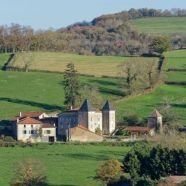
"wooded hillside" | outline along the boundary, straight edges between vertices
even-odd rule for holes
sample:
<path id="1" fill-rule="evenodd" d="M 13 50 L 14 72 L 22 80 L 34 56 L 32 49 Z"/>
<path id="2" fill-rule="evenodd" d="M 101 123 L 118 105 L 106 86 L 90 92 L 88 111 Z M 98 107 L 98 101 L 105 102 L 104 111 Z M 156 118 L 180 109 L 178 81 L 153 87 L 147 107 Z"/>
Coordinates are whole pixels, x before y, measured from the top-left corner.
<path id="1" fill-rule="evenodd" d="M 95 19 L 91 23 L 84 22 L 80 23 L 76 23 L 66 28 L 62 28 L 57 30 L 48 29 L 50 30 L 40 30 L 34 31 L 31 27 L 18 25 L 19 24 L 13 24 L 10 26 L 0 26 L 0 52 L 32 51 L 59 51 L 82 54 L 87 55 L 118 55 L 122 56 L 131 55 L 141 55 L 149 52 L 148 47 L 152 39 L 150 35 L 139 33 L 134 27 L 130 25 L 128 21 L 132 19 L 141 19 L 145 17 L 165 17 L 186 16 L 186 10 L 176 9 L 170 10 L 172 11 L 164 10 L 164 11 L 152 9 L 140 9 L 138 10 L 133 9 L 115 14 L 101 16 Z M 174 47 L 180 48 L 186 40 L 185 36 L 173 35 L 170 39 Z"/>

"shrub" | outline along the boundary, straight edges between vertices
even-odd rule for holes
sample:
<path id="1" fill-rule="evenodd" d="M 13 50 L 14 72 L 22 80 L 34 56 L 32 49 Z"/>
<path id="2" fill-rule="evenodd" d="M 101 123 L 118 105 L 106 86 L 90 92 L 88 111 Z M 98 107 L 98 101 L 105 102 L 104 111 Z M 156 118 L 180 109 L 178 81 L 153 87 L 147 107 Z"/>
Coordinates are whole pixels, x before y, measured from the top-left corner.
<path id="1" fill-rule="evenodd" d="M 116 133 L 115 135 L 118 136 L 129 136 L 128 132 L 123 130 L 124 129 L 119 129 Z"/>
<path id="2" fill-rule="evenodd" d="M 161 177 L 165 177 L 169 175 L 185 175 L 186 173 L 186 152 L 182 150 L 176 149 L 170 149 L 166 147 L 163 147 L 159 145 L 154 147 L 150 147 L 149 145 L 147 146 L 143 146 L 135 147 L 132 151 L 128 153 L 124 159 L 123 163 L 124 165 L 125 171 L 128 172 L 133 180 L 137 180 L 140 177 L 150 178 L 152 181 L 160 180 Z"/>
<path id="3" fill-rule="evenodd" d="M 26 159 L 17 163 L 16 168 L 15 174 L 15 178 L 13 180 L 11 184 L 11 186 L 46 186 L 46 176 L 44 175 L 44 171 L 43 166 L 40 161 L 32 159 Z"/>
<path id="4" fill-rule="evenodd" d="M 98 135 L 102 135 L 102 132 L 100 128 L 96 128 L 95 131 L 96 134 Z"/>
<path id="5" fill-rule="evenodd" d="M 130 126 L 137 125 L 140 123 L 138 115 L 134 114 L 130 114 L 122 119 L 125 121 L 123 122 Z"/>
<path id="6" fill-rule="evenodd" d="M 122 172 L 122 167 L 121 169 L 122 164 L 117 160 L 108 160 L 104 162 L 97 170 L 97 178 L 101 180 L 105 183 L 108 183 L 114 180 L 120 179 L 119 178 Z"/>
<path id="7" fill-rule="evenodd" d="M 16 141 L 12 138 L 14 137 L 9 136 L 5 136 L 4 139 L 5 142 L 14 142 Z"/>

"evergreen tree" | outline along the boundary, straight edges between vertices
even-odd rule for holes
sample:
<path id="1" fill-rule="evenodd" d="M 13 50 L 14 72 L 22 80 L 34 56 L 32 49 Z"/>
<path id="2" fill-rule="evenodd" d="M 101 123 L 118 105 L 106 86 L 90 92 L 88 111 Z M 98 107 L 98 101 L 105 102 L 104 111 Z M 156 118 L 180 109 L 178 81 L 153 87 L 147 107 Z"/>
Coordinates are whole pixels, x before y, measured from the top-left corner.
<path id="1" fill-rule="evenodd" d="M 65 99 L 64 104 L 69 107 L 71 106 L 74 107 L 76 103 L 80 93 L 79 94 L 80 89 L 79 80 L 78 81 L 78 76 L 77 72 L 73 63 L 69 63 L 68 65 L 67 63 L 67 67 L 64 73 L 64 80 L 63 82 L 65 95 Z"/>

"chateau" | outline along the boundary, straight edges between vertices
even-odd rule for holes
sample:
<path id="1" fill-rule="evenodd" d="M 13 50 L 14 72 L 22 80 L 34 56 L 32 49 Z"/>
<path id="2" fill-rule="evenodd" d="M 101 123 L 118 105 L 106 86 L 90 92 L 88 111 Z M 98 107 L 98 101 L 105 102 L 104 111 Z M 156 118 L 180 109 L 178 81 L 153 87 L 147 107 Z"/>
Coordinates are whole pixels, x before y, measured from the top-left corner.
<path id="1" fill-rule="evenodd" d="M 91 132 L 95 133 L 97 129 L 101 130 L 103 135 L 107 135 L 112 133 L 115 129 L 116 128 L 115 115 L 115 110 L 110 102 L 108 101 L 105 103 L 101 110 L 94 109 L 89 101 L 86 99 L 83 103 L 79 109 L 72 109 L 63 113 L 59 115 L 58 120 L 58 134 L 59 136 L 66 135 L 67 137 L 67 133 L 68 129 L 74 128 L 78 126 L 80 126 L 86 129 Z"/>

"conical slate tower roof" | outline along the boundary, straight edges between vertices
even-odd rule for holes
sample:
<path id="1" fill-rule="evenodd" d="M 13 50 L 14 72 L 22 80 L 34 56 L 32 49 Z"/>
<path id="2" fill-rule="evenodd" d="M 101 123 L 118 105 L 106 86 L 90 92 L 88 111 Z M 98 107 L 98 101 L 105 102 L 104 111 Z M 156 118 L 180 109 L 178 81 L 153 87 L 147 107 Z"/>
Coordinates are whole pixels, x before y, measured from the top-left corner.
<path id="1" fill-rule="evenodd" d="M 102 111 L 114 111 L 115 110 L 112 105 L 110 101 L 109 103 L 108 99 L 102 109 Z"/>
<path id="2" fill-rule="evenodd" d="M 152 113 L 151 113 L 150 117 L 155 117 L 153 118 L 162 117 L 162 115 L 156 110 Z"/>
<path id="3" fill-rule="evenodd" d="M 85 112 L 94 111 L 94 110 L 90 103 L 87 99 L 85 99 L 79 110 L 80 111 Z"/>

